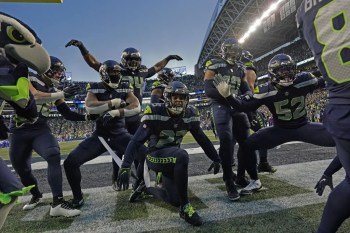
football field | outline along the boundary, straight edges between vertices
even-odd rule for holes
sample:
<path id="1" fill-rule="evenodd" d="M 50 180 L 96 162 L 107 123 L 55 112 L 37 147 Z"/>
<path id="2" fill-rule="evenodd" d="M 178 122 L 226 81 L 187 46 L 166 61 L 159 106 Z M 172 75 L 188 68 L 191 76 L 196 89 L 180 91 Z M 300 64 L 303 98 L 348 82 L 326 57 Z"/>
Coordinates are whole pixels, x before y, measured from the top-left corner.
<path id="1" fill-rule="evenodd" d="M 254 195 L 242 197 L 238 202 L 231 202 L 227 199 L 224 184 L 221 179 L 222 173 L 214 175 L 207 172 L 210 162 L 198 145 L 193 143 L 183 145 L 190 155 L 189 174 L 190 172 L 189 186 L 190 201 L 204 220 L 204 225 L 200 227 L 193 227 L 178 217 L 178 209 L 151 197 L 146 196 L 134 203 L 129 203 L 128 198 L 132 190 L 117 192 L 111 188 L 111 156 L 103 155 L 87 164 L 81 167 L 82 175 L 82 185 L 86 204 L 81 208 L 82 212 L 81 216 L 74 218 L 50 218 L 49 213 L 51 196 L 46 177 L 46 163 L 39 158 L 35 157 L 32 164 L 34 174 L 38 180 L 40 189 L 44 194 L 45 201 L 32 211 L 25 211 L 21 209 L 30 196 L 21 197 L 20 202 L 11 212 L 1 232 L 70 232 L 181 232 L 299 232 L 314 232 L 317 228 L 326 199 L 329 193 L 328 186 L 322 198 L 314 192 L 313 188 L 335 152 L 334 148 L 324 148 L 302 143 L 295 143 L 283 145 L 278 149 L 269 150 L 269 161 L 279 170 L 274 174 L 260 174 L 264 189 Z M 64 187 L 66 200 L 70 198 L 71 193 L 64 175 Z M 342 170 L 334 176 L 334 183 L 336 184 L 345 176 Z M 338 232 L 349 232 L 350 228 L 349 219 Z"/>

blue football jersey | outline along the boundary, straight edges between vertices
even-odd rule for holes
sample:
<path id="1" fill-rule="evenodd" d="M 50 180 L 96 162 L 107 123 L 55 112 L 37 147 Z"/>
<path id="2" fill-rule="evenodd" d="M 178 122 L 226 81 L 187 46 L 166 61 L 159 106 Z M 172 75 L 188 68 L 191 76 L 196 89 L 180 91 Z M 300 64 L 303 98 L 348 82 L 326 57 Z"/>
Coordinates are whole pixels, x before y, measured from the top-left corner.
<path id="1" fill-rule="evenodd" d="M 350 4 L 349 0 L 328 0 L 318 1 L 304 0 L 299 7 L 296 18 L 300 36 L 306 40 L 314 56 L 316 63 L 319 68 L 321 73 L 327 82 L 327 87 L 329 94 L 330 103 L 337 104 L 348 104 L 350 100 L 350 26 L 348 23 L 350 20 Z"/>

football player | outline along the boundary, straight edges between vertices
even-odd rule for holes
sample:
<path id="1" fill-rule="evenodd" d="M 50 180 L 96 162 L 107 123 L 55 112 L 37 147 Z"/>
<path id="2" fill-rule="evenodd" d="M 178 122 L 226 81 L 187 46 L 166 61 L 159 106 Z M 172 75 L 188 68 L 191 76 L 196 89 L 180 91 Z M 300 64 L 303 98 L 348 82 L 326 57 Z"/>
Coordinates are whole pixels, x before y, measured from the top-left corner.
<path id="1" fill-rule="evenodd" d="M 294 141 L 301 141 L 321 146 L 333 147 L 335 144 L 331 136 L 327 131 L 322 124 L 309 122 L 305 108 L 306 95 L 319 88 L 323 88 L 325 84 L 324 80 L 315 78 L 311 73 L 304 72 L 297 74 L 296 65 L 292 58 L 288 55 L 284 54 L 276 54 L 270 61 L 268 65 L 268 70 L 271 81 L 256 87 L 256 91 L 252 97 L 246 96 L 240 99 L 231 94 L 229 86 L 225 80 L 216 77 L 215 84 L 220 94 L 237 110 L 247 112 L 254 111 L 262 105 L 266 105 L 273 116 L 273 126 L 261 129 L 249 136 L 243 144 L 247 150 L 252 149 L 270 149 L 287 142 Z M 249 194 L 256 190 L 248 185 L 241 192 Z M 256 162 L 256 157 L 252 156 L 247 159 L 252 159 Z"/>
<path id="2" fill-rule="evenodd" d="M 163 95 L 165 87 L 171 82 L 172 82 L 175 76 L 175 72 L 171 69 L 166 67 L 159 71 L 158 73 L 158 77 L 157 75 L 158 80 L 154 82 L 153 82 L 152 86 L 151 97 L 151 103 L 157 103 L 164 102 L 164 95 Z"/>
<path id="3" fill-rule="evenodd" d="M 246 67 L 247 77 L 247 81 L 252 92 L 254 93 L 254 89 L 255 89 L 257 80 L 256 69 L 253 62 L 253 56 L 249 51 L 245 50 L 242 51 L 241 61 L 244 65 Z M 257 110 L 247 114 L 250 122 L 251 128 L 254 132 L 258 131 L 260 129 L 265 127 L 266 123 L 263 116 L 262 115 L 259 110 Z M 267 158 L 267 150 L 265 149 L 261 149 L 258 151 L 259 157 L 258 172 L 267 172 L 272 173 L 276 172 L 276 168 L 273 167 L 268 163 Z"/>
<path id="4" fill-rule="evenodd" d="M 211 99 L 212 103 L 215 124 L 220 143 L 219 155 L 222 161 L 223 175 L 223 179 L 225 183 L 229 199 L 232 201 L 238 200 L 240 197 L 234 182 L 235 177 L 231 167 L 232 163 L 233 145 L 237 141 L 241 145 L 249 135 L 249 131 L 250 125 L 246 114 L 238 111 L 230 106 L 226 100 L 220 94 L 214 85 L 214 77 L 221 77 L 227 81 L 231 92 L 236 94 L 240 93 L 243 94 L 250 91 L 246 78 L 246 72 L 245 68 L 239 61 L 242 50 L 236 38 L 228 38 L 222 43 L 221 47 L 222 59 L 211 59 L 206 62 L 205 67 L 205 74 L 204 78 L 205 84 L 205 94 Z M 238 160 L 237 178 L 236 181 L 245 180 L 245 169 L 251 177 L 251 183 L 259 190 L 262 186 L 258 177 L 257 172 L 253 165 L 248 166 L 244 157 L 256 156 L 254 151 L 244 151 L 244 147 L 240 146 L 237 154 Z M 250 182 L 239 182 L 246 186 Z M 246 153 L 252 153 L 250 156 Z"/>
<path id="5" fill-rule="evenodd" d="M 23 210 L 30 210 L 36 207 L 42 200 L 42 194 L 39 189 L 37 181 L 32 172 L 30 163 L 33 149 L 48 162 L 48 182 L 52 191 L 53 199 L 50 211 L 50 216 L 61 216 L 70 217 L 80 215 L 80 210 L 75 209 L 63 198 L 62 181 L 62 174 L 60 162 L 61 159 L 60 150 L 57 140 L 52 133 L 47 122 L 51 108 L 55 106 L 60 114 L 66 119 L 72 121 L 84 121 L 88 120 L 86 115 L 79 114 L 70 110 L 64 99 L 72 96 L 78 93 L 80 89 L 76 84 L 61 91 L 56 88 L 65 74 L 65 67 L 61 60 L 56 57 L 50 56 L 51 65 L 50 69 L 43 74 L 33 74 L 29 77 L 31 84 L 30 89 L 35 98 L 39 114 L 39 117 L 35 123 L 25 125 L 26 119 L 16 114 L 14 117 L 14 121 L 10 126 L 10 157 L 13 167 L 18 174 L 22 182 L 25 186 L 34 185 L 36 186 L 31 190 L 32 198 L 23 208 Z"/>
<path id="6" fill-rule="evenodd" d="M 155 65 L 148 69 L 142 64 L 142 60 L 141 53 L 135 48 L 130 47 L 125 49 L 122 53 L 121 58 L 121 62 L 120 67 L 122 68 L 121 73 L 123 81 L 128 82 L 132 89 L 134 94 L 138 98 L 141 108 L 142 106 L 142 91 L 144 80 L 152 76 L 158 72 L 165 67 L 170 60 L 182 60 L 181 56 L 175 55 L 170 55 L 155 64 Z M 82 42 L 78 40 L 73 39 L 67 43 L 64 47 L 73 46 L 78 47 L 81 53 L 87 64 L 98 72 L 102 64 L 101 62 L 97 61 L 95 57 L 88 51 Z M 125 119 L 126 127 L 129 133 L 134 134 L 136 131 L 140 123 L 140 118 L 139 114 L 136 114 L 132 116 L 126 116 Z M 117 189 L 115 182 L 118 172 L 119 168 L 113 160 L 113 171 L 112 180 L 113 188 Z M 135 167 L 137 167 L 137 163 L 135 160 Z"/>
<path id="7" fill-rule="evenodd" d="M 329 99 L 324 112 L 324 125 L 331 134 L 336 144 L 337 155 L 346 172 L 346 177 L 339 185 L 335 187 L 329 196 L 324 210 L 318 232 L 336 232 L 344 220 L 350 217 L 350 133 L 350 59 L 349 40 L 350 36 L 349 23 L 350 8 L 349 1 L 345 0 L 304 1 L 301 4 L 296 15 L 297 23 L 301 38 L 306 40 L 312 52 L 317 65 L 323 77 L 327 81 L 328 99 Z"/>
<path id="8" fill-rule="evenodd" d="M 81 189 L 81 177 L 80 166 L 89 161 L 99 156 L 107 150 L 103 143 L 98 137 L 102 137 L 111 148 L 116 151 L 118 156 L 121 158 L 132 136 L 126 131 L 124 118 L 139 114 L 140 112 L 140 105 L 138 99 L 132 92 L 127 84 L 120 82 L 122 77 L 121 72 L 122 68 L 115 60 L 107 60 L 101 64 L 99 71 L 102 82 L 88 84 L 87 89 L 87 95 L 85 101 L 86 109 L 88 113 L 101 115 L 96 121 L 95 129 L 92 135 L 81 142 L 74 150 L 70 152 L 64 163 L 65 172 L 73 194 L 73 198 L 71 204 L 75 207 L 81 207 L 84 203 L 83 195 Z M 144 150 L 145 148 L 141 146 L 139 149 Z M 129 89 L 129 92 L 124 91 Z"/>
<path id="9" fill-rule="evenodd" d="M 152 104 L 146 107 L 141 124 L 128 146 L 126 151 L 124 160 L 118 176 L 118 185 L 124 189 L 128 189 L 130 173 L 130 167 L 137 149 L 141 146 L 148 140 L 148 152 L 146 156 L 146 161 L 149 168 L 157 172 L 162 172 L 163 176 L 163 180 L 162 189 L 158 188 L 150 187 L 145 190 L 148 193 L 175 206 L 180 207 L 180 217 L 189 223 L 196 226 L 202 225 L 202 219 L 189 202 L 188 197 L 188 171 L 189 155 L 184 149 L 180 148 L 181 141 L 189 130 L 197 142 L 203 149 L 206 154 L 213 162 L 208 170 L 214 169 L 214 174 L 218 173 L 220 168 L 220 159 L 214 147 L 200 127 L 200 120 L 198 110 L 194 107 L 188 106 L 189 98 L 189 91 L 185 85 L 178 81 L 172 81 L 164 90 L 165 103 Z M 143 181 L 130 198 L 131 202 L 135 200 L 137 196 L 137 191 L 145 189 L 145 185 Z"/>

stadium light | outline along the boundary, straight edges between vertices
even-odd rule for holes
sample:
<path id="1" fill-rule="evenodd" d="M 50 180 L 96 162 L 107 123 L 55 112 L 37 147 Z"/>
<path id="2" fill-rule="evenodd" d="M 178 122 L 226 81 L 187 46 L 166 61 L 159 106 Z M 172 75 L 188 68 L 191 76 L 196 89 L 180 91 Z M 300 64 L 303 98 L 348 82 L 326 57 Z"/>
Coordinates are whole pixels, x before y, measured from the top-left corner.
<path id="1" fill-rule="evenodd" d="M 263 20 L 264 19 L 271 15 L 272 12 L 277 9 L 278 5 L 285 0 L 277 0 L 275 3 L 271 4 L 269 8 L 264 12 L 263 12 L 262 16 L 258 19 L 250 26 L 248 30 L 238 41 L 242 44 L 250 35 L 253 32 L 260 26 Z"/>

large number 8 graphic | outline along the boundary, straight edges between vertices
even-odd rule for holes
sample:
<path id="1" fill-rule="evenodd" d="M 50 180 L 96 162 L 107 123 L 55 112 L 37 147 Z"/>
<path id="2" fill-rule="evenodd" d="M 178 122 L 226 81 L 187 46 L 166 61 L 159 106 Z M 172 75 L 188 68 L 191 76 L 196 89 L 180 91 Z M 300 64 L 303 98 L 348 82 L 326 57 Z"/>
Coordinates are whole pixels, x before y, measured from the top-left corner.
<path id="1" fill-rule="evenodd" d="M 324 45 L 321 57 L 324 66 L 329 78 L 338 83 L 342 83 L 350 81 L 350 60 L 344 60 L 344 53 L 350 54 L 350 44 L 349 40 L 350 36 L 350 28 L 348 24 L 350 15 L 350 3 L 347 1 L 340 1 L 334 0 L 318 10 L 314 23 L 318 42 Z"/>

